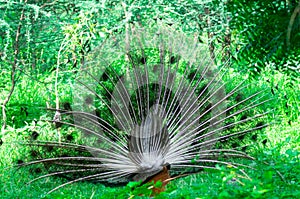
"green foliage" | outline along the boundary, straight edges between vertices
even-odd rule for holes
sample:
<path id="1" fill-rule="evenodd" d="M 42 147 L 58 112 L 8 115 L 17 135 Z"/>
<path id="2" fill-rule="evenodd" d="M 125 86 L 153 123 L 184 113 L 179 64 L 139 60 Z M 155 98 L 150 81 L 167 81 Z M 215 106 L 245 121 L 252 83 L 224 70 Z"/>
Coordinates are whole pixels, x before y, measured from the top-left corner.
<path id="1" fill-rule="evenodd" d="M 75 198 L 119 198 L 145 198 L 152 193 L 147 187 L 160 185 L 131 183 L 123 187 L 105 187 L 104 185 L 81 182 L 65 187 L 49 195 L 42 195 L 53 188 L 67 181 L 64 179 L 52 177 L 23 186 L 35 177 L 37 171 L 24 168 L 6 168 L 17 164 L 19 160 L 29 161 L 31 148 L 20 145 L 19 141 L 30 141 L 33 132 L 38 130 L 40 138 L 46 140 L 51 136 L 58 140 L 59 136 L 52 123 L 39 120 L 53 118 L 53 113 L 44 109 L 55 106 L 55 99 L 58 98 L 60 107 L 65 102 L 72 102 L 72 87 L 78 71 L 82 70 L 90 51 L 94 50 L 107 38 L 125 31 L 125 25 L 129 23 L 147 26 L 156 23 L 164 23 L 185 33 L 197 34 L 199 42 L 208 44 L 212 57 L 216 57 L 218 62 L 224 62 L 228 58 L 232 58 L 234 71 L 229 73 L 228 80 L 234 76 L 243 79 L 255 76 L 256 80 L 248 80 L 253 85 L 245 89 L 243 95 L 256 91 L 258 87 L 267 87 L 275 100 L 268 105 L 275 109 L 268 119 L 274 123 L 266 132 L 267 143 L 254 145 L 249 150 L 257 159 L 253 166 L 257 170 L 245 169 L 251 180 L 240 178 L 240 172 L 233 168 L 219 167 L 217 171 L 206 170 L 202 173 L 175 180 L 168 184 L 166 191 L 160 194 L 155 198 L 299 198 L 300 194 L 300 161 L 299 128 L 300 93 L 299 66 L 300 55 L 299 12 L 290 30 L 291 37 L 287 38 L 289 22 L 298 4 L 295 0 L 286 1 L 278 0 L 256 1 L 239 0 L 225 1 L 148 1 L 144 0 L 134 1 L 72 1 L 62 0 L 50 2 L 45 0 L 39 1 L 0 1 L 0 101 L 1 105 L 11 89 L 12 65 L 16 60 L 16 86 L 11 98 L 6 107 L 8 127 L 0 135 L 0 198 Z M 74 135 L 74 142 L 79 142 L 81 134 L 72 128 L 62 127 L 62 139 L 69 135 Z M 124 61 L 114 63 L 110 69 L 115 68 L 120 76 L 124 65 Z M 21 21 L 21 14 L 24 10 L 24 19 Z M 241 71 L 246 71 L 247 75 L 241 75 Z M 54 92 L 58 89 L 58 97 Z M 59 82 L 56 89 L 55 81 Z M 112 84 L 107 80 L 105 84 Z"/>
<path id="2" fill-rule="evenodd" d="M 270 0 L 263 1 L 247 0 L 235 0 L 227 2 L 226 9 L 231 15 L 230 26 L 234 40 L 233 49 L 240 52 L 237 55 L 236 69 L 241 70 L 245 70 L 254 76 L 258 76 L 267 63 L 275 63 L 275 70 L 284 70 L 299 76 L 299 59 L 294 55 L 299 55 L 300 39 L 299 29 L 300 25 L 300 16 L 298 9 L 300 8 L 296 1 Z M 295 12 L 297 13 L 294 23 L 291 23 Z M 297 66 L 295 67 L 294 62 Z"/>
<path id="3" fill-rule="evenodd" d="M 284 113 L 289 110 L 285 108 L 285 100 L 284 95 L 298 97 L 296 95 L 300 89 L 290 88 L 288 83 L 291 79 L 286 75 L 277 73 L 275 76 L 271 76 L 267 71 L 263 76 L 270 80 L 270 84 L 278 85 L 278 90 L 275 89 L 274 93 L 277 100 L 272 105 L 275 109 L 277 120 L 282 121 L 270 127 L 266 130 L 268 141 L 265 145 L 259 143 L 251 146 L 251 154 L 258 159 L 253 163 L 240 161 L 242 163 L 254 167 L 255 170 L 245 168 L 245 171 L 252 180 L 241 178 L 239 170 L 227 167 L 219 167 L 217 171 L 207 170 L 199 174 L 171 181 L 167 186 L 166 191 L 156 196 L 156 198 L 267 198 L 297 198 L 300 194 L 297 190 L 299 190 L 300 175 L 299 160 L 300 142 L 298 132 L 300 125 L 294 115 Z M 38 176 L 35 169 L 42 167 L 25 168 L 21 168 L 16 171 L 14 167 L 4 171 L 4 168 L 21 159 L 25 161 L 30 160 L 24 157 L 30 155 L 30 148 L 25 148 L 14 141 L 30 139 L 31 134 L 34 127 L 40 134 L 42 140 L 58 135 L 51 125 L 46 122 L 38 122 L 36 126 L 33 121 L 22 128 L 8 128 L 8 134 L 3 137 L 4 142 L 0 149 L 1 163 L 0 168 L 1 174 L 0 179 L 2 198 L 72 198 L 76 192 L 77 198 L 110 198 L 113 196 L 116 198 L 145 198 L 150 195 L 149 185 L 140 186 L 140 183 L 130 183 L 126 186 L 122 187 L 106 187 L 100 184 L 85 183 L 81 182 L 65 187 L 47 196 L 43 195 L 52 188 L 67 181 L 57 177 L 52 177 L 40 180 L 28 185 L 22 186 L 27 182 Z M 292 98 L 290 107 L 294 110 L 299 104 Z M 73 132 L 72 129 L 64 128 L 64 134 L 69 134 Z M 15 143 L 12 148 L 10 143 Z M 44 99 L 39 98 L 40 102 Z"/>

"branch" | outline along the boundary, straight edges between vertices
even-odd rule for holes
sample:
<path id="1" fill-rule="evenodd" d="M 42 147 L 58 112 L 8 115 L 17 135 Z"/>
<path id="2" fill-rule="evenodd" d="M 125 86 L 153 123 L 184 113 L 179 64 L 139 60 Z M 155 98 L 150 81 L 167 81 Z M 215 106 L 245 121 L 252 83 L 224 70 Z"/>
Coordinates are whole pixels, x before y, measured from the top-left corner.
<path id="1" fill-rule="evenodd" d="M 287 44 L 287 48 L 291 47 L 290 46 L 290 42 L 292 29 L 295 19 L 298 13 L 299 15 L 300 13 L 300 2 L 299 0 L 298 4 L 294 10 L 291 16 L 288 27 L 287 34 L 286 42 Z"/>
<path id="2" fill-rule="evenodd" d="M 26 7 L 27 1 L 28 0 L 25 0 L 20 19 L 16 34 L 14 49 L 14 61 L 12 64 L 11 75 L 11 79 L 12 85 L 8 95 L 3 102 L 2 109 L 2 116 L 3 120 L 2 129 L 0 130 L 4 131 L 5 130 L 7 125 L 6 106 L 7 104 L 10 100 L 13 92 L 15 88 L 16 82 L 15 75 L 18 62 L 19 46 L 19 40 L 21 29 L 22 23 L 21 23 L 24 19 L 25 5 Z"/>
<path id="3" fill-rule="evenodd" d="M 40 7 L 41 9 L 47 6 L 49 6 L 53 5 L 57 2 L 59 1 L 57 0 L 56 0 L 52 2 L 50 1 L 49 1 L 46 3 L 45 3 Z M 48 3 L 49 2 L 51 3 Z"/>
<path id="4" fill-rule="evenodd" d="M 205 13 L 207 16 L 206 22 L 207 26 L 208 43 L 209 46 L 210 56 L 213 62 L 215 62 L 215 58 L 216 58 L 215 54 L 214 50 L 215 52 L 215 47 L 213 41 L 213 39 L 214 33 L 210 31 L 211 23 L 210 17 L 209 13 L 210 15 L 210 10 L 207 8 L 205 8 Z"/>

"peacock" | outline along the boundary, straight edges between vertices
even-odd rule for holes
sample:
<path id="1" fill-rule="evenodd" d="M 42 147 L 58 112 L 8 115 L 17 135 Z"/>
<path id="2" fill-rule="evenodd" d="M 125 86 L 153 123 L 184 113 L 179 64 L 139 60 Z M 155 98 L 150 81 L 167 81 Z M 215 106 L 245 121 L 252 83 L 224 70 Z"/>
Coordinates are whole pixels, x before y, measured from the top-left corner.
<path id="1" fill-rule="evenodd" d="M 73 101 L 62 104 L 61 108 L 49 109 L 56 113 L 52 121 L 58 129 L 66 125 L 78 130 L 76 136 L 68 135 L 59 142 L 56 138 L 45 140 L 39 140 L 39 132 L 33 132 L 31 141 L 27 143 L 32 149 L 31 153 L 35 159 L 28 162 L 19 164 L 18 166 L 43 165 L 46 172 L 30 182 L 52 176 L 59 176 L 69 179 L 67 182 L 49 191 L 49 193 L 69 184 L 81 181 L 89 181 L 107 184 L 125 184 L 131 181 L 139 181 L 143 183 L 161 180 L 164 185 L 173 177 L 192 174 L 200 172 L 204 169 L 215 169 L 217 164 L 230 166 L 239 169 L 241 173 L 246 174 L 242 168 L 248 166 L 234 162 L 235 158 L 246 158 L 251 160 L 255 159 L 247 154 L 247 141 L 257 140 L 257 132 L 269 125 L 264 121 L 264 117 L 269 111 L 257 108 L 270 100 L 263 89 L 251 94 L 243 93 L 250 86 L 233 73 L 227 63 L 220 64 L 211 58 L 207 45 L 199 42 L 197 35 L 183 33 L 168 26 L 158 25 L 147 28 L 134 25 L 128 25 L 123 33 L 109 37 L 100 46 L 87 56 L 85 64 L 77 75 L 75 85 L 73 89 Z"/>

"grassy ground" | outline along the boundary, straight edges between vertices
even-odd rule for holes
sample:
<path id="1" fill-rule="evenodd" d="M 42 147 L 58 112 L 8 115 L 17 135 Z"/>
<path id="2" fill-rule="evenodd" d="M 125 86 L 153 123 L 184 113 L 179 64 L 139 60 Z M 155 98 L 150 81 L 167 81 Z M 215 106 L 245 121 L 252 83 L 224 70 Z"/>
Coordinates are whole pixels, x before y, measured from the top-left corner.
<path id="1" fill-rule="evenodd" d="M 289 129 L 289 136 L 284 140 L 277 143 L 275 147 L 271 144 L 266 148 L 258 148 L 258 153 L 256 154 L 257 160 L 247 165 L 253 166 L 256 170 L 248 169 L 246 171 L 251 180 L 241 178 L 238 171 L 231 168 L 221 167 L 215 171 L 207 170 L 199 174 L 177 179 L 168 184 L 166 191 L 155 198 L 299 198 L 300 194 L 300 180 L 299 137 L 296 129 L 299 123 Z M 29 169 L 23 169 L 17 170 L 13 167 L 4 171 L 2 166 L 1 171 L 0 185 L 1 198 L 92 198 L 129 198 L 135 196 L 137 198 L 144 198 L 141 196 L 136 196 L 142 193 L 146 193 L 144 189 L 133 191 L 130 186 L 118 187 L 113 188 L 98 184 L 87 183 L 81 182 L 66 186 L 48 195 L 43 195 L 48 191 L 66 181 L 62 179 L 50 177 L 27 185 L 26 182 L 34 178 L 35 174 L 30 174 Z M 287 140 L 294 149 L 287 147 Z M 277 125 L 276 128 L 281 129 L 286 127 Z"/>
<path id="2" fill-rule="evenodd" d="M 300 198 L 300 138 L 299 134 L 300 124 L 299 108 L 300 86 L 300 82 L 294 82 L 294 86 L 289 86 L 291 85 L 288 77 L 279 73 L 270 76 L 266 75 L 264 78 L 269 80 L 270 87 L 275 88 L 272 92 L 274 99 L 269 106 L 274 107 L 274 111 L 268 118 L 273 124 L 265 130 L 268 141 L 265 146 L 260 143 L 252 146 L 251 155 L 257 158 L 255 161 L 249 162 L 239 161 L 255 168 L 245 170 L 251 179 L 243 179 L 238 171 L 232 168 L 222 167 L 218 167 L 218 170 L 206 170 L 202 173 L 174 180 L 168 184 L 166 191 L 155 197 L 158 198 Z M 132 190 L 132 184 L 121 187 L 106 187 L 100 184 L 81 182 L 66 186 L 48 195 L 44 194 L 53 188 L 67 181 L 59 178 L 51 177 L 39 180 L 30 184 L 25 184 L 39 175 L 28 168 L 18 169 L 10 166 L 16 163 L 21 155 L 26 153 L 26 149 L 18 144 L 16 141 L 27 137 L 29 131 L 34 125 L 30 117 L 25 125 L 10 126 L 1 136 L 4 143 L 0 148 L 0 198 L 107 198 L 148 198 L 147 194 L 143 196 L 138 195 L 147 193 L 147 188 L 143 188 Z M 12 113 L 14 108 L 21 104 L 36 103 L 37 100 L 42 107 L 45 95 L 35 96 L 26 96 L 26 93 L 18 93 L 18 89 L 10 105 Z M 51 131 L 49 126 L 45 123 L 39 122 L 38 125 L 39 130 L 45 132 Z M 38 85 L 30 84 L 28 89 L 35 89 Z M 39 118 L 42 113 L 40 113 L 31 117 Z M 17 119 L 21 115 L 16 115 Z"/>

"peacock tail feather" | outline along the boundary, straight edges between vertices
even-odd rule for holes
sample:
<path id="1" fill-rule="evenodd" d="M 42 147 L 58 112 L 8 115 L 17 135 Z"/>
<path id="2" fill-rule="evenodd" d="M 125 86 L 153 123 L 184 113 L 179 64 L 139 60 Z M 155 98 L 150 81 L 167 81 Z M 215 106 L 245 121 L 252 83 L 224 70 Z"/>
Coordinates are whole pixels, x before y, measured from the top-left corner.
<path id="1" fill-rule="evenodd" d="M 242 93 L 251 85 L 245 84 L 246 80 L 241 80 L 237 77 L 232 76 L 228 63 L 218 64 L 216 60 L 212 60 L 206 45 L 198 42 L 197 35 L 187 35 L 162 25 L 157 25 L 147 29 L 130 25 L 124 34 L 115 35 L 105 40 L 101 46 L 89 55 L 85 65 L 77 76 L 77 80 L 73 90 L 73 104 L 66 103 L 61 109 L 51 109 L 58 114 L 53 121 L 57 127 L 67 125 L 80 130 L 79 142 L 72 142 L 74 137 L 69 137 L 60 142 L 55 139 L 44 141 L 35 139 L 27 144 L 33 148 L 35 147 L 45 150 L 35 155 L 36 159 L 20 165 L 25 166 L 43 164 L 47 172 L 30 182 L 51 176 L 62 176 L 68 178 L 68 182 L 53 189 L 50 192 L 69 184 L 80 181 L 89 181 L 113 184 L 119 184 L 126 183 L 132 180 L 145 182 L 168 167 L 168 171 L 173 176 L 198 172 L 205 168 L 215 169 L 215 164 L 226 165 L 237 168 L 244 174 L 243 167 L 249 167 L 235 162 L 233 158 L 241 158 L 254 159 L 245 152 L 247 141 L 252 140 L 256 141 L 257 135 L 249 133 L 257 132 L 269 124 L 263 122 L 263 117 L 270 111 L 257 108 L 270 100 L 264 89 L 246 96 Z"/>

